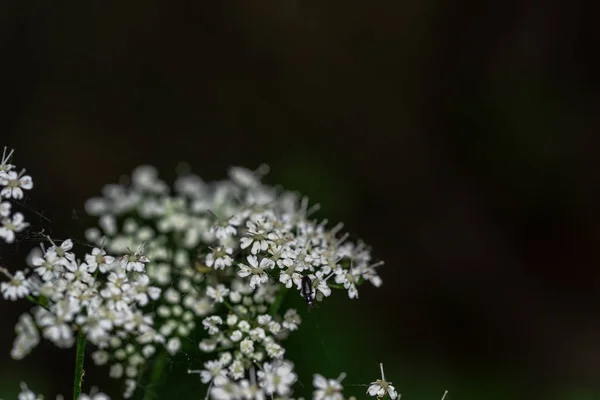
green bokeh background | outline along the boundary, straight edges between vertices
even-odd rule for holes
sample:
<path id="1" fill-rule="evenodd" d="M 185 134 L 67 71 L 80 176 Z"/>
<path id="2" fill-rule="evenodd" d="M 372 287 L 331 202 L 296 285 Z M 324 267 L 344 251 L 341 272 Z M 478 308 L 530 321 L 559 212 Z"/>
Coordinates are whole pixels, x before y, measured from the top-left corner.
<path id="1" fill-rule="evenodd" d="M 365 385 L 379 377 L 379 361 L 405 400 L 438 399 L 449 389 L 448 400 L 489 399 L 600 399 L 600 255 L 600 190 L 598 146 L 598 85 L 594 14 L 582 0 L 554 6 L 525 1 L 492 2 L 292 1 L 266 2 L 201 2 L 5 3 L 0 11 L 0 79 L 5 106 L 0 110 L 1 142 L 16 149 L 15 164 L 26 168 L 36 182 L 28 205 L 51 222 L 32 212 L 33 227 L 60 238 L 81 234 L 86 222 L 81 208 L 85 200 L 141 163 L 154 164 L 170 182 L 180 161 L 207 180 L 223 178 L 228 165 L 256 166 L 266 162 L 272 169 L 266 180 L 303 193 L 323 206 L 319 214 L 373 245 L 375 257 L 385 260 L 382 289 L 362 288 L 359 301 L 351 301 L 340 291 L 309 315 L 299 296 L 287 298 L 284 307 L 299 307 L 304 320 L 300 330 L 290 337 L 288 351 L 306 388 L 314 371 L 334 378 L 345 370 L 348 393 L 364 399 Z M 74 353 L 43 345 L 24 361 L 9 360 L 14 323 L 28 304 L 0 302 L 0 398 L 14 399 L 21 379 L 50 399 L 59 391 L 69 397 Z M 205 397 L 205 387 L 184 372 L 201 366 L 198 351 L 194 347 L 168 365 L 173 370 L 160 398 Z M 17 248 L 0 246 L 0 261 L 10 269 L 20 268 L 30 242 L 23 240 Z M 85 388 L 98 383 L 106 392 L 117 393 L 105 370 L 86 367 Z"/>

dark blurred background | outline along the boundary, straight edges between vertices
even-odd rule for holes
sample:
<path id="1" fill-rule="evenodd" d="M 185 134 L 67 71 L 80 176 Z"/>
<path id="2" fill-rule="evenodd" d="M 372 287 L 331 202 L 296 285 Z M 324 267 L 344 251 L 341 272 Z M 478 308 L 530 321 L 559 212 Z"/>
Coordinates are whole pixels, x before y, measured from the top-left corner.
<path id="1" fill-rule="evenodd" d="M 141 163 L 157 165 L 166 179 L 173 179 L 178 162 L 187 161 L 206 180 L 223 178 L 230 164 L 254 168 L 265 162 L 272 167 L 266 181 L 308 194 L 331 222 L 344 221 L 349 231 L 374 246 L 374 256 L 385 260 L 382 289 L 362 287 L 358 303 L 340 292 L 311 315 L 300 302 L 305 324 L 291 339 L 290 357 L 296 361 L 304 384 L 310 386 L 310 372 L 348 373 L 345 384 L 365 384 L 379 377 L 378 362 L 384 362 L 387 376 L 406 400 L 439 399 L 446 388 L 451 392 L 447 399 L 600 399 L 600 160 L 597 156 L 598 98 L 596 15 L 581 1 L 550 5 L 532 1 L 345 1 L 281 0 L 261 2 L 3 2 L 0 6 L 0 97 L 0 143 L 16 149 L 15 162 L 35 178 L 29 205 L 50 219 L 38 221 L 60 239 L 82 229 L 82 207 L 85 200 Z M 13 398 L 21 379 L 49 397 L 58 390 L 69 396 L 74 353 L 43 346 L 22 362 L 9 359 L 15 321 L 28 304 L 0 302 L 0 397 Z M 0 258 L 10 269 L 21 268 L 25 242 L 18 249 L 2 247 Z M 90 369 L 84 383 L 105 382 L 105 371 Z M 198 368 L 200 361 L 190 356 L 181 368 Z M 367 388 L 350 386 L 361 399 Z"/>

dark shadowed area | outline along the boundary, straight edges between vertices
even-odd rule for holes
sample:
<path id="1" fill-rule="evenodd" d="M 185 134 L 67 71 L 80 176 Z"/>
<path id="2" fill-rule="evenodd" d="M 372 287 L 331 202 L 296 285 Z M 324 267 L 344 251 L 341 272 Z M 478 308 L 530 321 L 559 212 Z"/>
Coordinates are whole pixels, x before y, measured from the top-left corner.
<path id="1" fill-rule="evenodd" d="M 33 228 L 57 238 L 82 237 L 84 201 L 140 164 L 154 164 L 169 182 L 182 160 L 206 180 L 223 178 L 229 165 L 272 167 L 266 181 L 300 191 L 322 205 L 320 214 L 373 246 L 374 257 L 385 260 L 382 288 L 361 287 L 359 302 L 341 292 L 310 315 L 296 298 L 305 323 L 290 341 L 289 354 L 308 388 L 313 371 L 333 376 L 348 371 L 347 384 L 366 384 L 378 378 L 378 362 L 384 362 L 387 376 L 407 400 L 436 399 L 448 388 L 448 400 L 487 399 L 587 399 L 600 396 L 600 205 L 599 112 L 596 14 L 582 2 L 541 6 L 536 2 L 312 1 L 283 0 L 260 2 L 17 2 L 0 5 L 0 92 L 5 104 L 0 110 L 0 143 L 16 150 L 14 163 L 31 173 L 36 186 L 29 194 Z M 46 343 L 22 362 L 9 359 L 14 323 L 29 304 L 0 301 L 0 397 L 15 398 L 21 379 L 50 398 L 60 391 L 69 397 L 75 351 L 59 351 Z M 22 268 L 25 253 L 34 244 L 24 239 L 15 246 L 0 247 L 0 262 L 11 270 Z M 169 393 L 203 398 L 207 389 L 199 383 L 191 389 L 174 379 Z M 111 391 L 105 369 L 88 368 L 84 385 L 98 384 Z M 198 368 L 202 361 L 189 357 L 171 364 L 185 379 L 186 368 Z M 365 388 L 348 386 L 364 399 Z"/>

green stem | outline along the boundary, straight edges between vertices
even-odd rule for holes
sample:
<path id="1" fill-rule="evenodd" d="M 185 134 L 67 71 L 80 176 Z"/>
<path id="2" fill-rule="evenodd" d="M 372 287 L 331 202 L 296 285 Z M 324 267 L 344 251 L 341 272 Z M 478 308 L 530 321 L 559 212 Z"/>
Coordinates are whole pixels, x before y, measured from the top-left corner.
<path id="1" fill-rule="evenodd" d="M 274 316 L 276 315 L 279 310 L 284 299 L 288 291 L 288 288 L 283 287 L 279 292 L 276 297 L 274 302 L 271 305 L 269 309 L 269 315 Z"/>
<path id="2" fill-rule="evenodd" d="M 162 372 L 164 368 L 165 364 L 166 356 L 166 352 L 163 348 L 159 353 L 152 369 L 151 373 L 143 399 L 148 400 L 153 399 L 155 392 L 154 388 L 159 385 L 162 376 Z"/>
<path id="3" fill-rule="evenodd" d="M 83 378 L 84 372 L 83 368 L 84 362 L 85 351 L 86 341 L 86 336 L 80 329 L 77 334 L 76 351 L 76 360 L 75 365 L 74 380 L 73 399 L 78 400 L 79 396 L 80 396 Z"/>

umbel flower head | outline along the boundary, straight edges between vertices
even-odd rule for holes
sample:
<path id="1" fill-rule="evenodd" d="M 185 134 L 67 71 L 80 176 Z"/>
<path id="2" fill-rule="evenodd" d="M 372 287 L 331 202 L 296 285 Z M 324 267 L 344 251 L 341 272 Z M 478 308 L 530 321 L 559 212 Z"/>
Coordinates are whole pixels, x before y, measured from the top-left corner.
<path id="1" fill-rule="evenodd" d="M 362 242 L 350 242 L 347 235 L 341 234 L 342 224 L 329 228 L 326 221 L 316 221 L 311 216 L 318 207 L 309 207 L 307 198 L 260 182 L 266 168 L 253 171 L 238 167 L 229 169 L 229 179 L 209 183 L 194 175 L 183 175 L 176 180 L 173 190 L 159 178 L 156 170 L 148 165 L 135 169 L 128 183 L 107 185 L 103 191 L 103 196 L 91 199 L 86 204 L 86 212 L 98 218 L 98 227 L 89 229 L 86 233 L 88 240 L 112 254 L 118 254 L 143 245 L 145 254 L 151 260 L 146 269 L 151 284 L 162 289 L 161 297 L 152 303 L 156 309 L 155 328 L 165 339 L 167 353 L 177 354 L 192 331 L 202 335 L 198 344 L 201 351 L 215 354 L 215 358 L 206 362 L 201 378 L 216 390 L 224 390 L 222 385 L 249 379 L 251 369 L 259 362 L 266 374 L 269 367 L 284 360 L 285 348 L 282 342 L 301 322 L 298 313 L 292 309 L 280 313 L 278 299 L 289 289 L 306 298 L 309 303 L 322 301 L 331 295 L 334 288 L 345 290 L 350 298 L 358 298 L 358 288 L 365 280 L 378 287 L 382 283 L 377 273 L 378 264 L 372 261 L 369 247 Z M 153 355 L 158 348 L 147 351 Z"/>
<path id="2" fill-rule="evenodd" d="M 83 335 L 96 348 L 91 357 L 97 365 L 107 365 L 110 377 L 125 380 L 124 398 L 132 397 L 139 383 L 151 387 L 148 376 L 160 376 L 147 368 L 162 364 L 153 358 L 176 355 L 191 344 L 212 355 L 202 361 L 204 368 L 195 371 L 213 399 L 266 398 L 291 399 L 293 384 L 298 380 L 291 361 L 286 359 L 284 341 L 302 322 L 296 309 L 281 310 L 282 301 L 287 292 L 304 297 L 309 307 L 332 295 L 332 289 L 342 289 L 350 299 L 358 299 L 358 288 L 365 280 L 377 287 L 383 284 L 376 270 L 383 262 L 373 262 L 369 247 L 362 242 L 349 241 L 340 224 L 328 228 L 327 221 L 317 221 L 312 216 L 317 207 L 309 207 L 308 198 L 262 183 L 265 167 L 252 171 L 237 167 L 229 169 L 229 179 L 208 183 L 194 175 L 179 176 L 172 190 L 149 165 L 135 169 L 127 183 L 106 185 L 101 197 L 90 199 L 86 204 L 87 213 L 98 218 L 98 224 L 85 232 L 93 248 L 81 258 L 75 254 L 73 241 L 67 240 L 34 249 L 29 258 L 29 269 L 12 273 L 4 268 L 0 270 L 8 279 L 0 284 L 0 292 L 5 299 L 14 300 L 26 297 L 37 304 L 30 313 L 22 314 L 15 328 L 17 334 L 11 355 L 16 359 L 24 358 L 43 338 L 62 348 L 70 347 Z M 14 173 L 10 154 L 4 154 L 0 168 L 0 197 L 8 200 L 0 202 L 0 237 L 10 243 L 27 225 L 22 215 L 13 211 L 11 202 L 32 187 L 31 177 Z M 322 399 L 343 400 L 341 380 L 329 380 L 315 374 L 315 396 Z"/>

